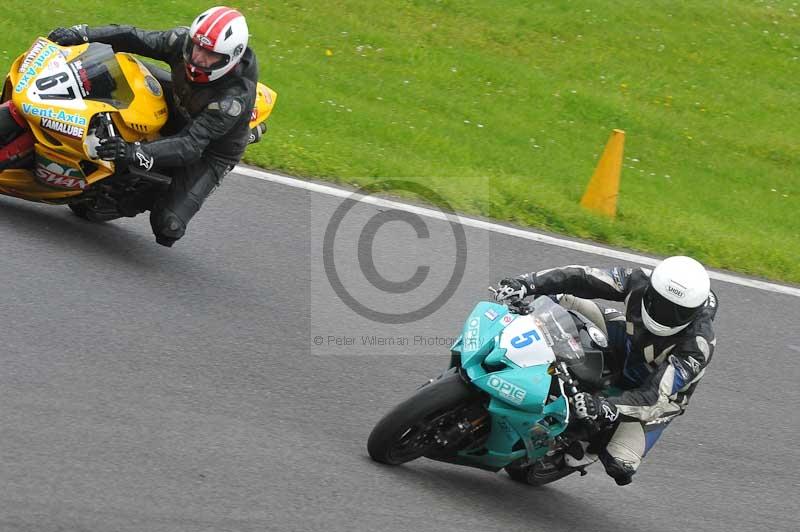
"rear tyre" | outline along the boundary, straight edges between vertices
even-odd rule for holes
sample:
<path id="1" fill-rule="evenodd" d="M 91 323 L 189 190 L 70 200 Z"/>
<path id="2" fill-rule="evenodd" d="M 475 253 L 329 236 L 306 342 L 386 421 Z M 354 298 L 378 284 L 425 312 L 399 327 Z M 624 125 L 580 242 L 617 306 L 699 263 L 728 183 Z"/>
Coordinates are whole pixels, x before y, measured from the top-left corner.
<path id="1" fill-rule="evenodd" d="M 68 204 L 68 206 L 75 215 L 82 219 L 96 223 L 100 223 L 110 221 L 121 217 L 120 215 L 106 214 L 99 214 L 95 212 L 84 203 L 77 203 L 73 204 Z"/>
<path id="2" fill-rule="evenodd" d="M 534 486 L 541 486 L 561 479 L 579 470 L 565 465 L 562 459 L 555 463 L 549 461 L 537 460 L 534 464 L 522 467 L 512 466 L 507 466 L 505 470 L 511 479 L 518 482 Z"/>
<path id="3" fill-rule="evenodd" d="M 476 391 L 464 382 L 459 373 L 450 373 L 444 377 L 420 389 L 415 395 L 398 405 L 382 418 L 371 432 L 368 440 L 367 447 L 370 457 L 378 462 L 390 465 L 397 465 L 409 462 L 423 456 L 436 449 L 439 445 L 434 439 L 437 431 L 449 422 L 453 413 L 468 405 L 477 395 Z"/>
<path id="4" fill-rule="evenodd" d="M 71 210 L 76 216 L 85 220 L 91 221 L 88 216 L 88 207 L 83 204 L 69 204 L 68 206 Z"/>
<path id="5" fill-rule="evenodd" d="M 524 483 L 527 484 L 527 476 L 529 467 L 522 467 L 506 466 L 504 469 L 510 478 L 516 482 Z"/>

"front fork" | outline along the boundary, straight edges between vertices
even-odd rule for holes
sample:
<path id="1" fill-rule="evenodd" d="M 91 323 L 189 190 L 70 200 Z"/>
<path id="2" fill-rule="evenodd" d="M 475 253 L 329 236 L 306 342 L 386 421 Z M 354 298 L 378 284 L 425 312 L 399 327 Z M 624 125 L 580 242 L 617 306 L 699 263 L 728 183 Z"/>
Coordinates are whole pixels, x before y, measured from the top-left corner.
<path id="1" fill-rule="evenodd" d="M 478 413 L 472 413 L 451 426 L 438 429 L 433 436 L 434 441 L 440 446 L 442 450 L 448 447 L 456 447 L 470 436 L 474 436 L 490 419 L 489 413 L 485 411 Z M 453 352 L 450 366 L 447 370 L 437 377 L 428 380 L 417 388 L 418 390 L 427 386 L 446 376 L 454 373 L 458 373 L 460 379 L 468 380 L 461 369 L 459 353 Z"/>
<path id="2" fill-rule="evenodd" d="M 588 420 L 573 421 L 568 437 L 561 435 L 558 436 L 553 449 L 547 455 L 552 456 L 559 452 L 566 450 L 573 442 L 586 441 L 598 432 L 598 427 L 594 421 Z M 552 374 L 559 379 L 562 392 L 567 399 L 568 408 L 572 404 L 572 400 L 579 391 L 576 380 L 571 375 L 565 362 L 562 361 L 553 366 Z M 586 475 L 585 465 L 577 468 L 581 476 Z M 568 410 L 568 419 L 571 413 Z M 580 423 L 578 427 L 574 428 L 578 423 Z"/>

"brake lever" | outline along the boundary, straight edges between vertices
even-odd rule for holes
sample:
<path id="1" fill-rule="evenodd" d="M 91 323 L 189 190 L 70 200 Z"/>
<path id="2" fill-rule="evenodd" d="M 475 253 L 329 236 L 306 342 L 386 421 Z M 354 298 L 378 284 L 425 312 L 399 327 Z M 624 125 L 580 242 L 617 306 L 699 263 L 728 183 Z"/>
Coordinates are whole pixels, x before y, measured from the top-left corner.
<path id="1" fill-rule="evenodd" d="M 512 302 L 511 302 L 509 306 L 513 307 L 516 313 L 523 316 L 530 314 L 532 310 L 529 304 L 524 301 L 524 299 L 518 299 Z"/>

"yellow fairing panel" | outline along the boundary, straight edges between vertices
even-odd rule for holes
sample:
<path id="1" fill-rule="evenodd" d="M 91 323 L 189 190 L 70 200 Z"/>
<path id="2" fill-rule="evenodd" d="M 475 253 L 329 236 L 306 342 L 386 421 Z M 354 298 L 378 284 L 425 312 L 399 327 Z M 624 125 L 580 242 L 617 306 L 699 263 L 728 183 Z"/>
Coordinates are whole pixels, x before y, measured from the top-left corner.
<path id="1" fill-rule="evenodd" d="M 158 81 L 140 61 L 130 54 L 124 53 L 117 53 L 116 55 L 121 68 L 135 96 L 131 104 L 126 108 L 119 110 L 119 120 L 115 118 L 115 123 L 123 137 L 128 141 L 145 140 L 153 140 L 167 121 L 168 111 L 162 88 Z"/>
<path id="2" fill-rule="evenodd" d="M 35 158 L 33 170 L 23 169 L 15 169 L 3 171 L 0 175 L 0 190 L 11 195 L 46 202 L 60 203 L 70 198 L 81 194 L 86 187 L 92 183 L 113 174 L 113 166 L 105 161 L 96 161 L 96 164 L 82 165 L 80 159 L 64 155 L 57 151 L 37 143 L 35 147 Z"/>
<path id="3" fill-rule="evenodd" d="M 50 188 L 40 184 L 34 180 L 34 176 L 32 170 L 22 169 L 10 169 L 3 171 L 0 175 L 0 193 L 7 195 L 42 202 L 62 202 L 72 196 L 80 195 L 80 192 L 67 192 Z"/>
<path id="4" fill-rule="evenodd" d="M 121 134 L 127 141 L 148 140 L 155 138 L 159 129 L 166 123 L 168 112 L 160 84 L 140 62 L 130 54 L 118 53 L 115 58 L 109 46 L 88 44 L 72 47 L 61 47 L 40 37 L 26 54 L 17 59 L 11 69 L 10 79 L 14 104 L 25 114 L 38 141 L 46 145 L 84 158 L 83 142 L 87 128 L 93 116 L 103 112 L 119 113 L 113 118 Z"/>
<path id="5" fill-rule="evenodd" d="M 251 129 L 267 119 L 273 110 L 277 97 L 277 93 L 262 83 L 257 83 L 257 89 L 256 102 L 252 112 L 249 126 Z"/>
<path id="6" fill-rule="evenodd" d="M 63 48 L 43 38 L 38 38 L 26 54 L 20 56 L 11 67 L 9 75 L 12 101 L 18 110 L 24 115 L 38 143 L 77 159 L 85 158 L 83 143 L 90 120 L 97 113 L 115 110 L 112 106 L 103 102 L 89 100 L 82 97 L 78 81 L 74 77 L 69 62 L 88 50 L 88 44 L 70 48 Z"/>
<path id="7" fill-rule="evenodd" d="M 59 202 L 80 194 L 88 185 L 113 174 L 114 164 L 103 161 L 89 161 L 84 146 L 91 121 L 96 114 L 107 112 L 114 114 L 118 109 L 112 103 L 127 102 L 135 103 L 135 109 L 155 105 L 152 98 L 134 98 L 123 71 L 110 48 L 102 45 L 84 45 L 73 47 L 61 47 L 41 37 L 12 64 L 4 92 L 4 98 L 10 97 L 18 111 L 24 116 L 35 138 L 35 159 L 33 170 L 6 170 L 0 174 L 0 192 L 36 201 Z M 165 122 L 166 116 L 157 121 L 155 116 L 148 127 L 161 127 L 151 125 Z M 138 78 L 132 75 L 132 80 L 143 79 L 141 73 Z M 136 133 L 136 139 L 143 137 L 142 133 Z M 161 97 L 162 107 L 166 107 Z"/>

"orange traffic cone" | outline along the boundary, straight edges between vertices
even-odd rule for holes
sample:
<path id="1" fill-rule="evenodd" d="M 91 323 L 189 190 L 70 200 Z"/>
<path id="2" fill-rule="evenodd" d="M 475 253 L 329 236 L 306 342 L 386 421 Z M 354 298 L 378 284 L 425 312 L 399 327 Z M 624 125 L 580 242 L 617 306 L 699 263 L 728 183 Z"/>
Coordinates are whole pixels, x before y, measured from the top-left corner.
<path id="1" fill-rule="evenodd" d="M 625 134 L 624 130 L 614 129 L 588 185 L 585 193 L 580 202 L 581 206 L 587 209 L 609 217 L 615 217 L 620 180 Z"/>

